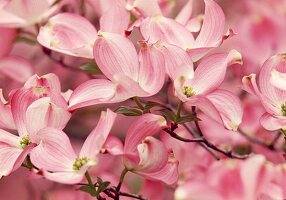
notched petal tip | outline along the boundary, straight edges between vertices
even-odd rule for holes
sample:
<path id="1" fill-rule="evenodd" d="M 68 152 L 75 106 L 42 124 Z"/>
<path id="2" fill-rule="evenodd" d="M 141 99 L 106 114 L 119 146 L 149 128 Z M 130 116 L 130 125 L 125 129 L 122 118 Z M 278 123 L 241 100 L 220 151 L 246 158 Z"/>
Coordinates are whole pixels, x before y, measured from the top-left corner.
<path id="1" fill-rule="evenodd" d="M 241 53 L 236 50 L 235 51 L 234 49 L 230 51 L 228 57 L 228 61 L 229 65 L 236 64 L 242 65 L 243 63 L 242 57 Z"/>

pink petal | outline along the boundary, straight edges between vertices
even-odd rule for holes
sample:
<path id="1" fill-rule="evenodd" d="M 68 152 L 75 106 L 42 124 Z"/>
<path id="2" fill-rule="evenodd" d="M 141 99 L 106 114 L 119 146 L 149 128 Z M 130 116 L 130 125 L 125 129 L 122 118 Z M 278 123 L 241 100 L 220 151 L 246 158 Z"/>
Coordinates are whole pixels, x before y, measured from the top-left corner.
<path id="1" fill-rule="evenodd" d="M 268 183 L 271 181 L 272 177 L 271 171 L 272 169 L 270 164 L 270 166 L 266 166 L 265 164 L 266 160 L 263 155 L 258 155 L 252 157 L 248 159 L 244 162 L 242 168 L 241 166 L 240 174 L 243 184 L 244 187 L 245 199 L 251 199 L 255 198 L 260 191 L 262 192 L 267 186 L 266 185 L 268 181 Z"/>
<path id="2" fill-rule="evenodd" d="M 14 120 L 12 115 L 11 106 L 8 104 L 7 103 L 3 96 L 3 92 L 1 88 L 0 90 L 0 127 L 7 129 L 16 129 L 16 124 L 15 126 Z"/>
<path id="3" fill-rule="evenodd" d="M 84 176 L 84 174 L 79 173 L 71 171 L 72 172 L 56 172 L 52 173 L 47 171 L 44 171 L 43 176 L 49 180 L 64 184 L 76 184 L 81 182 Z"/>
<path id="4" fill-rule="evenodd" d="M 178 14 L 175 19 L 178 22 L 184 25 L 186 25 L 190 18 L 191 18 L 193 9 L 193 4 L 194 0 L 188 0 L 188 1 L 184 6 L 180 12 Z"/>
<path id="5" fill-rule="evenodd" d="M 272 69 L 270 81 L 271 84 L 279 89 L 284 90 L 286 90 L 286 74 L 284 73 L 278 72 L 278 71 L 274 69 L 273 71 Z"/>
<path id="6" fill-rule="evenodd" d="M 61 93 L 66 102 L 68 102 L 70 99 L 73 92 L 71 89 L 69 89 L 65 92 L 63 92 Z"/>
<path id="7" fill-rule="evenodd" d="M 185 106 L 190 108 L 191 110 L 192 106 L 196 106 L 198 108 L 209 117 L 210 117 L 216 121 L 220 123 L 223 123 L 222 116 L 221 118 L 220 112 L 212 102 L 205 96 L 200 95 L 196 95 L 192 97 L 188 99 L 189 100 L 185 102 Z"/>
<path id="8" fill-rule="evenodd" d="M 57 75 L 52 73 L 50 73 L 39 77 L 38 75 L 35 75 L 29 78 L 26 82 L 24 86 L 26 88 L 38 87 L 40 86 L 45 87 L 49 89 L 49 91 L 52 91 L 56 93 L 60 93 L 61 91 L 61 86 L 60 81 Z"/>
<path id="9" fill-rule="evenodd" d="M 30 152 L 36 145 L 35 144 L 31 144 L 28 146 L 23 150 L 20 145 L 20 138 L 3 130 L 0 129 L 0 161 L 1 159 L 0 166 L 0 177 L 9 175 L 12 171 L 14 171 L 20 167 L 26 157 Z"/>
<path id="10" fill-rule="evenodd" d="M 111 5 L 113 5 L 119 1 L 122 2 L 122 0 L 87 0 L 87 3 L 91 6 L 93 10 L 92 10 L 96 16 L 97 17 L 98 17 L 102 16 L 104 12 L 105 12 L 113 6 Z"/>
<path id="11" fill-rule="evenodd" d="M 92 131 L 85 141 L 80 152 L 80 157 L 82 157 L 86 156 L 91 159 L 96 159 L 96 157 L 100 151 L 104 144 L 107 138 L 112 127 L 116 117 L 116 113 L 115 113 L 109 109 L 108 108 L 106 112 L 102 112 L 99 121 L 97 125 Z"/>
<path id="12" fill-rule="evenodd" d="M 117 137 L 109 135 L 103 146 L 103 150 L 104 154 L 106 152 L 112 155 L 123 155 L 124 151 L 123 150 L 123 144 L 121 140 Z"/>
<path id="13" fill-rule="evenodd" d="M 35 80 L 37 81 L 35 86 L 27 89 L 23 88 L 16 90 L 13 94 L 11 98 L 11 105 L 13 118 L 17 127 L 18 131 L 21 136 L 29 134 L 27 129 L 26 116 L 26 112 L 30 104 L 31 104 L 36 100 L 44 96 L 50 96 L 52 100 L 55 104 L 59 105 L 65 109 L 67 108 L 66 102 L 59 92 L 58 93 L 54 92 L 60 88 L 54 86 L 55 85 L 53 81 L 51 85 L 48 79 L 42 78 L 36 78 Z M 33 81 L 27 82 L 25 83 L 28 85 L 32 85 Z"/>
<path id="14" fill-rule="evenodd" d="M 203 20 L 201 15 L 198 16 L 193 18 L 189 20 L 185 26 L 187 29 L 188 30 L 191 32 L 198 32 L 200 31 L 202 26 L 202 22 Z"/>
<path id="15" fill-rule="evenodd" d="M 120 101 L 122 101 L 135 96 L 141 97 L 145 97 L 153 95 L 152 93 L 149 93 L 143 90 L 143 89 L 139 83 L 133 79 L 125 75 L 119 74 L 118 75 L 114 75 L 114 79 L 118 85 L 116 97 L 116 99 L 124 99 Z M 146 87 L 145 84 L 144 86 Z"/>
<path id="16" fill-rule="evenodd" d="M 143 173 L 139 172 L 138 174 L 142 175 L 149 178 L 149 179 L 154 180 L 161 181 L 169 185 L 171 185 L 175 183 L 178 179 L 179 175 L 178 170 L 178 161 L 168 161 L 168 163 L 159 171 L 148 173 Z"/>
<path id="17" fill-rule="evenodd" d="M 181 48 L 177 46 L 173 45 L 164 44 L 164 45 L 161 49 L 162 52 L 164 56 L 165 62 L 166 71 L 170 78 L 174 80 L 178 77 L 180 76 L 184 76 L 188 78 L 189 79 L 193 78 L 194 73 L 193 64 L 193 63 L 189 55 Z"/>
<path id="18" fill-rule="evenodd" d="M 151 136 L 155 134 L 160 132 L 166 125 L 166 121 L 162 116 L 148 113 L 141 116 L 134 122 L 132 124 L 128 130 L 127 133 L 125 141 L 124 152 L 130 153 L 137 152 L 137 147 L 147 136 Z"/>
<path id="19" fill-rule="evenodd" d="M 144 180 L 143 185 L 141 188 L 140 193 L 141 194 L 145 197 L 149 199 L 164 200 L 166 195 L 162 195 L 165 191 L 165 189 L 164 184 L 161 183 L 156 181 Z"/>
<path id="20" fill-rule="evenodd" d="M 156 2 L 158 1 L 150 0 L 135 0 L 133 4 L 134 5 L 128 5 L 129 7 L 137 9 L 135 10 L 140 13 L 142 17 L 150 17 L 160 15 L 162 15 L 162 13 L 158 3 Z"/>
<path id="21" fill-rule="evenodd" d="M 14 80 L 20 82 L 24 82 L 33 75 L 33 68 L 30 62 L 29 62 L 25 59 L 21 57 L 14 56 L 10 56 L 0 60 L 0 72 L 8 76 Z"/>
<path id="22" fill-rule="evenodd" d="M 20 148 L 20 137 L 19 137 L 4 130 L 0 129 L 0 142 L 3 143 L 9 144 L 11 146 L 17 147 L 19 146 Z"/>
<path id="23" fill-rule="evenodd" d="M 219 5 L 216 2 L 212 0 L 204 0 L 205 2 L 205 18 L 200 32 L 194 43 L 194 48 L 203 47 L 212 47 L 217 46 L 223 34 L 225 23 L 225 17 L 223 12 Z"/>
<path id="24" fill-rule="evenodd" d="M 137 146 L 138 151 L 140 160 L 135 170 L 144 173 L 155 172 L 162 169 L 166 164 L 168 160 L 168 154 L 167 150 L 162 142 L 157 139 L 154 138 L 149 136 L 144 139 L 142 143 Z"/>
<path id="25" fill-rule="evenodd" d="M 71 116 L 71 114 L 64 108 L 58 105 L 51 101 L 50 97 L 45 97 L 35 101 L 27 108 L 26 115 L 26 119 L 27 129 L 30 136 L 37 133 L 40 129 L 47 127 L 52 127 L 61 130 L 65 127 Z"/>
<path id="26" fill-rule="evenodd" d="M 141 47 L 139 54 L 140 65 L 139 76 L 139 81 L 138 79 L 139 84 L 144 90 L 150 94 L 150 96 L 155 94 L 159 92 L 163 86 L 165 79 L 165 71 L 164 64 L 165 64 L 163 55 L 160 51 L 156 46 L 156 44 L 150 45 L 143 41 L 140 43 Z"/>
<path id="27" fill-rule="evenodd" d="M 14 146 L 11 146 L 8 144 L 0 142 L 0 161 L 1 159 L 0 166 L 0 178 L 2 178 L 2 176 L 6 176 L 10 174 L 13 171 L 14 165 L 19 157 L 23 151 L 21 148 L 18 148 Z"/>
<path id="28" fill-rule="evenodd" d="M 27 109 L 30 104 L 38 98 L 36 96 L 31 93 L 33 93 L 32 89 L 18 89 L 13 95 L 11 99 L 11 109 L 14 121 L 17 128 L 18 132 L 20 136 L 27 135 L 28 135 L 28 133 L 25 122 L 26 112 Z"/>
<path id="29" fill-rule="evenodd" d="M 281 90 L 269 83 L 271 81 L 272 71 L 275 70 L 282 72 L 284 72 L 286 67 L 285 56 L 285 54 L 278 54 L 274 56 L 273 56 L 266 61 L 263 65 L 259 74 L 259 77 L 258 82 L 261 93 L 266 96 L 275 104 L 280 106 L 285 101 L 286 91 Z"/>
<path id="30" fill-rule="evenodd" d="M 130 17 L 130 13 L 126 10 L 125 6 L 125 2 L 124 4 L 119 2 L 114 2 L 114 4 L 105 12 L 103 14 L 100 19 L 100 29 L 105 32 L 117 33 L 121 35 L 123 35 L 125 34 L 125 30 L 127 30 L 129 23 Z"/>
<path id="31" fill-rule="evenodd" d="M 215 54 L 213 55 L 208 57 L 201 62 L 195 71 L 194 77 L 192 81 L 191 80 L 191 85 L 194 90 L 197 94 L 205 94 L 210 92 L 220 86 L 220 85 L 223 81 L 225 76 L 227 67 L 232 64 L 237 63 L 241 63 L 241 57 L 240 53 L 234 50 L 232 50 L 228 53 Z"/>
<path id="32" fill-rule="evenodd" d="M 187 49 L 187 51 L 193 62 L 197 62 L 199 60 L 204 56 L 211 50 L 215 47 L 201 47 L 203 48 L 199 48 Z"/>
<path id="33" fill-rule="evenodd" d="M 14 165 L 13 170 L 13 171 L 21 167 L 22 163 L 23 163 L 27 156 L 37 145 L 38 144 L 32 143 L 28 145 L 22 152 L 17 159 Z"/>
<path id="34" fill-rule="evenodd" d="M 137 53 L 135 48 L 132 42 L 128 39 L 118 34 L 104 32 L 100 32 L 98 38 L 95 43 L 94 48 L 94 58 L 100 69 L 104 74 L 107 78 L 115 82 L 114 75 L 125 75 L 134 80 L 137 81 L 139 77 L 139 66 Z"/>
<path id="35" fill-rule="evenodd" d="M 2 1 L 0 5 L 0 22 L 1 26 L 8 27 L 20 27 L 25 25 L 26 21 L 20 17 L 16 15 L 14 14 L 16 13 L 12 13 L 8 10 L 9 11 L 5 10 L 5 7 L 9 6 L 9 2 L 7 1 Z M 15 0 L 14 2 L 16 2 Z"/>
<path id="36" fill-rule="evenodd" d="M 52 128 L 44 128 L 39 131 L 34 139 L 39 145 L 35 148 L 33 150 L 30 155 L 32 163 L 39 168 L 44 170 L 53 171 L 73 171 L 73 164 L 77 157 L 72 147 L 69 139 L 67 135 L 63 132 L 59 130 Z"/>
<path id="37" fill-rule="evenodd" d="M 0 17 L 1 18 L 0 23 L 6 26 L 14 27 L 18 27 L 27 26 L 33 24 L 38 23 L 44 18 L 48 16 L 52 13 L 54 12 L 57 7 L 57 6 L 50 7 L 55 2 L 52 0 L 44 0 L 40 1 L 36 0 L 24 0 L 26 1 L 11 0 L 6 4 L 1 12 L 0 12 L 3 16 Z"/>
<path id="38" fill-rule="evenodd" d="M 148 18 L 144 19 L 142 23 L 141 22 L 140 30 L 145 40 L 147 40 L 151 43 L 155 43 L 159 41 L 160 40 L 169 44 L 176 45 L 184 49 L 191 48 L 193 45 L 194 39 L 192 34 L 181 24 L 170 18 L 168 18 L 161 16 L 157 16 L 156 17 Z"/>
<path id="39" fill-rule="evenodd" d="M 274 117 L 274 116 L 267 113 L 266 113 L 260 118 L 260 122 L 263 127 L 268 130 L 273 131 L 278 130 L 282 128 L 286 128 L 286 118 L 280 118 Z"/>
<path id="40" fill-rule="evenodd" d="M 190 180 L 178 186 L 175 191 L 174 195 L 176 199 L 185 200 L 190 200 L 189 196 L 195 199 L 206 200 L 212 199 L 210 200 L 223 200 L 226 198 L 221 197 L 218 190 L 207 184 L 204 181 L 200 180 Z"/>
<path id="41" fill-rule="evenodd" d="M 95 41 L 97 37 L 97 32 L 93 25 L 85 18 L 79 15 L 74 14 L 70 13 L 61 13 L 49 19 L 48 23 L 45 26 L 41 27 L 37 40 L 38 40 L 40 44 L 46 47 L 55 51 L 63 53 L 68 55 L 81 57 L 88 58 L 93 58 L 93 46 Z"/>
<path id="42" fill-rule="evenodd" d="M 244 76 L 242 80 L 242 89 L 248 92 L 253 95 L 257 96 L 261 101 L 264 107 L 267 111 L 267 112 L 272 114 L 275 115 L 280 115 L 281 113 L 281 104 L 275 102 L 274 103 L 272 98 L 268 96 L 266 96 L 260 92 L 257 85 L 256 76 L 255 74 L 252 74 L 248 76 Z"/>
<path id="43" fill-rule="evenodd" d="M 239 98 L 230 92 L 225 90 L 216 90 L 212 93 L 207 95 L 207 98 L 212 102 L 219 112 L 220 115 L 222 119 L 224 125 L 227 129 L 231 130 L 236 131 L 239 125 L 241 124 L 243 111 L 242 108 Z"/>
<path id="44" fill-rule="evenodd" d="M 260 95 L 261 95 L 257 85 L 256 76 L 256 74 L 251 74 L 248 76 L 244 76 L 242 80 L 242 89 L 253 95 L 258 97 L 258 99 Z"/>
<path id="45" fill-rule="evenodd" d="M 102 79 L 93 79 L 95 80 L 90 80 L 86 82 L 85 82 L 77 87 L 72 94 L 69 101 L 69 109 L 70 111 L 83 107 L 96 104 L 113 102 L 112 99 L 115 95 L 116 94 L 117 86 L 112 82 L 108 80 Z"/>
<path id="46" fill-rule="evenodd" d="M 1 45 L 0 54 L 0 58 L 4 58 L 3 57 L 8 55 L 11 50 L 13 46 L 13 42 L 16 37 L 17 34 L 16 29 L 13 29 L 0 27 L 1 36 L 0 41 L 0 47 Z"/>

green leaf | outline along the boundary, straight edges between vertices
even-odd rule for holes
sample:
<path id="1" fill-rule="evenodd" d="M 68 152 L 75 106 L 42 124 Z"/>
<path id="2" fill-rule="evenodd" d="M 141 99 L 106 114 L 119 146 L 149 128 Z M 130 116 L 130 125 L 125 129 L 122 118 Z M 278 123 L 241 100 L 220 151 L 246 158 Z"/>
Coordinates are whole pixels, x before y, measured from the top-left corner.
<path id="1" fill-rule="evenodd" d="M 191 114 L 183 116 L 181 116 L 176 122 L 177 124 L 181 124 L 192 121 L 199 121 L 200 119 L 195 116 Z"/>
<path id="2" fill-rule="evenodd" d="M 170 110 L 166 109 L 163 109 L 159 110 L 162 114 L 164 116 L 168 119 L 174 122 L 176 121 L 176 114 Z"/>
<path id="3" fill-rule="evenodd" d="M 143 111 L 140 109 L 131 107 L 121 106 L 114 111 L 117 113 L 122 114 L 126 116 L 139 116 L 143 114 Z"/>
<path id="4" fill-rule="evenodd" d="M 85 71 L 90 74 L 96 75 L 97 74 L 102 74 L 102 73 L 97 64 L 93 61 L 94 62 L 90 62 L 84 63 L 80 65 L 80 69 L 84 70 Z"/>
<path id="5" fill-rule="evenodd" d="M 83 186 L 79 188 L 79 190 L 89 193 L 91 196 L 96 197 L 97 197 L 99 193 L 93 188 L 89 187 L 91 186 L 85 185 L 87 186 Z"/>
<path id="6" fill-rule="evenodd" d="M 30 38 L 19 36 L 14 40 L 14 43 L 20 42 L 25 43 L 30 45 L 34 45 L 37 44 L 37 41 L 34 40 Z"/>
<path id="7" fill-rule="evenodd" d="M 99 194 L 105 190 L 110 184 L 110 182 L 106 181 L 105 182 L 101 182 L 98 187 L 97 192 Z"/>
<path id="8" fill-rule="evenodd" d="M 144 111 L 145 112 L 149 112 L 151 108 L 156 107 L 166 108 L 166 106 L 157 102 L 149 101 L 145 104 Z"/>
<path id="9" fill-rule="evenodd" d="M 103 183 L 103 180 L 99 177 L 97 177 L 97 183 L 99 184 Z"/>

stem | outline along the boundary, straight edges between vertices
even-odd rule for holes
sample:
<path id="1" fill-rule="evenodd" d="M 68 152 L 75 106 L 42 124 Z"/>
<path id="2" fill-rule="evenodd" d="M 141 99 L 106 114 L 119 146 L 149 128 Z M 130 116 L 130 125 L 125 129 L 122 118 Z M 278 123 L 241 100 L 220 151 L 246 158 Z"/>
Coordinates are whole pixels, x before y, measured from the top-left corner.
<path id="1" fill-rule="evenodd" d="M 122 192 L 119 192 L 120 197 L 121 196 L 130 197 L 134 199 L 144 200 L 148 200 L 146 198 L 141 195 L 130 194 Z"/>
<path id="2" fill-rule="evenodd" d="M 138 107 L 139 108 L 142 110 L 144 110 L 144 107 L 141 102 L 139 98 L 137 97 L 133 97 L 133 99 Z"/>
<path id="3" fill-rule="evenodd" d="M 188 142 L 204 142 L 204 138 L 194 138 L 190 139 L 184 138 L 176 134 L 175 132 L 168 128 L 164 128 L 163 130 L 168 133 L 169 133 L 170 136 L 181 141 Z"/>
<path id="4" fill-rule="evenodd" d="M 281 129 L 281 131 L 286 138 L 286 130 Z"/>
<path id="5" fill-rule="evenodd" d="M 176 117 L 176 121 L 180 119 L 180 115 L 183 107 L 183 103 L 181 100 L 178 104 L 178 107 Z"/>
<path id="6" fill-rule="evenodd" d="M 91 188 L 94 190 L 95 190 L 95 188 L 91 178 L 88 172 L 89 171 L 86 171 L 85 176 L 88 182 L 88 184 L 90 187 Z"/>
<path id="7" fill-rule="evenodd" d="M 247 139 L 251 142 L 258 144 L 265 147 L 266 148 L 272 151 L 276 151 L 277 149 L 276 150 L 274 146 L 275 144 L 279 138 L 281 134 L 279 133 L 274 139 L 270 144 L 269 142 L 269 144 L 260 139 L 255 138 L 250 136 L 244 132 L 240 129 L 238 129 L 238 132 Z"/>
<path id="8" fill-rule="evenodd" d="M 114 200 L 119 200 L 121 186 L 122 186 L 125 176 L 129 170 L 126 168 L 124 168 L 124 169 L 121 173 L 119 182 L 116 188 L 116 194 Z"/>
<path id="9" fill-rule="evenodd" d="M 283 132 L 278 132 L 277 134 L 269 145 L 270 146 L 274 149 L 275 149 L 275 145 L 277 141 L 278 141 L 281 136 Z"/>
<path id="10" fill-rule="evenodd" d="M 198 121 L 195 120 L 194 122 L 199 134 L 199 136 L 203 136 L 201 129 L 199 125 Z M 195 106 L 192 106 L 192 114 L 197 117 L 196 108 Z"/>
<path id="11" fill-rule="evenodd" d="M 119 183 L 116 188 L 116 191 L 119 192 L 120 190 L 125 177 L 125 176 L 129 170 L 126 168 L 125 167 L 120 176 L 120 180 Z"/>
<path id="12" fill-rule="evenodd" d="M 22 165 L 20 166 L 22 166 L 31 170 L 32 169 L 34 168 L 37 169 L 39 168 L 34 167 L 31 161 L 29 156 L 27 156 L 24 164 L 23 162 Z"/>
<path id="13" fill-rule="evenodd" d="M 197 142 L 203 144 L 208 147 L 230 158 L 243 159 L 244 159 L 248 157 L 248 155 L 245 156 L 235 155 L 231 152 L 233 151 L 225 151 L 219 148 L 213 144 L 208 141 L 208 140 L 204 138 L 202 132 L 200 132 L 200 135 L 202 135 L 202 137 L 198 138 L 189 139 L 181 137 L 174 132 L 175 129 L 179 127 L 178 126 L 177 124 L 171 124 L 171 128 L 164 128 L 163 130 L 171 135 L 172 137 L 184 142 Z"/>

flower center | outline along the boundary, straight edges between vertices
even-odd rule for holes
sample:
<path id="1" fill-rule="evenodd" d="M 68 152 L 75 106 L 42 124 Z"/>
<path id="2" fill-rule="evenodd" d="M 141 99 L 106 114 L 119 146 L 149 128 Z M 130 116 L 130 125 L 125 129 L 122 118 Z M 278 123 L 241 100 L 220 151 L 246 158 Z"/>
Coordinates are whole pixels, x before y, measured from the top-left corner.
<path id="1" fill-rule="evenodd" d="M 41 96 L 42 96 L 48 92 L 48 88 L 44 86 L 37 86 L 33 87 L 33 92 L 35 95 L 40 97 Z"/>
<path id="2" fill-rule="evenodd" d="M 73 166 L 73 170 L 76 171 L 80 170 L 82 166 L 83 166 L 87 163 L 89 159 L 87 157 L 83 157 L 81 158 L 77 158 L 74 163 Z"/>
<path id="3" fill-rule="evenodd" d="M 196 94 L 192 87 L 186 86 L 183 87 L 183 93 L 187 96 L 185 97 L 190 97 L 195 95 Z"/>
<path id="4" fill-rule="evenodd" d="M 23 136 L 20 142 L 20 147 L 21 145 L 22 149 L 25 149 L 30 143 L 31 145 L 31 141 L 28 135 L 24 135 L 26 136 Z"/>
<path id="5" fill-rule="evenodd" d="M 286 102 L 282 104 L 281 107 L 281 111 L 283 116 L 286 116 Z"/>

